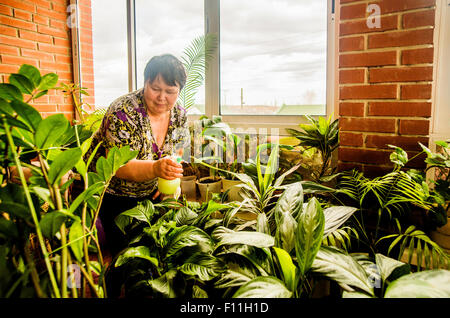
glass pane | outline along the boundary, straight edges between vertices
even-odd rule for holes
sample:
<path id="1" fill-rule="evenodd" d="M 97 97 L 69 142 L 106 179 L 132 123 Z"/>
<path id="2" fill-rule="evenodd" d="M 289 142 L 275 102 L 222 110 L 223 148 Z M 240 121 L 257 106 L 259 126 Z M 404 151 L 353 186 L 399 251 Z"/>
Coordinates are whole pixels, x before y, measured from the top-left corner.
<path id="1" fill-rule="evenodd" d="M 227 0 L 220 3 L 220 38 L 221 114 L 230 115 L 299 115 L 303 114 L 324 115 L 326 110 L 326 60 L 327 38 L 327 1 L 293 0 L 263 0 L 253 1 Z"/>
<path id="2" fill-rule="evenodd" d="M 138 88 L 143 86 L 144 82 L 144 70 L 147 63 L 153 56 L 168 53 L 173 55 L 183 61 L 181 57 L 187 57 L 184 53 L 185 49 L 190 46 L 192 41 L 196 38 L 204 34 L 204 0 L 193 0 L 189 1 L 183 0 L 158 1 L 140 0 L 136 0 L 135 4 L 136 8 L 136 36 L 137 82 Z M 195 97 L 194 105 L 188 109 L 188 114 L 204 114 L 205 106 L 205 102 L 204 85 L 199 87 Z"/>
<path id="3" fill-rule="evenodd" d="M 128 92 L 128 69 L 127 46 L 126 1 L 94 0 L 92 4 L 93 38 L 94 73 L 95 93 L 95 102 L 96 108 L 106 107 L 110 105 L 112 101 Z M 109 8 L 106 15 L 105 8 Z"/>

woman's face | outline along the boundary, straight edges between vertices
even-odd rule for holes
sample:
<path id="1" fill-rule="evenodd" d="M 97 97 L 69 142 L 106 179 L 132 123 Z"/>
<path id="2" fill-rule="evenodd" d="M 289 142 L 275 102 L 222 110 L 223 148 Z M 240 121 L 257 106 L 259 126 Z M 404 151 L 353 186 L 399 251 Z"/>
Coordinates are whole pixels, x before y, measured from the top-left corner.
<path id="1" fill-rule="evenodd" d="M 177 100 L 180 90 L 179 85 L 175 86 L 171 86 L 167 85 L 162 76 L 158 75 L 151 84 L 149 80 L 145 83 L 144 92 L 144 96 L 148 109 L 151 114 L 157 115 L 166 112 L 170 111 L 174 106 Z"/>

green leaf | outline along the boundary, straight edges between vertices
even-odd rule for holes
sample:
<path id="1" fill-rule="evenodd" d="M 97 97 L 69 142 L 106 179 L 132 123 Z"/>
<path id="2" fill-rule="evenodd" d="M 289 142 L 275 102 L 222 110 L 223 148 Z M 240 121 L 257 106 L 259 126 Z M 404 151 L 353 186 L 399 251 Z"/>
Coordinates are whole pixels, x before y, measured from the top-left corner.
<path id="1" fill-rule="evenodd" d="M 282 249 L 275 247 L 273 247 L 282 274 L 283 280 L 286 285 L 290 291 L 294 292 L 296 288 L 296 268 L 289 253 Z"/>
<path id="2" fill-rule="evenodd" d="M 385 281 L 394 273 L 394 271 L 397 273 L 396 276 L 402 275 L 410 273 L 410 267 L 409 265 L 391 258 L 385 256 L 381 254 L 377 253 L 375 256 L 376 264 L 380 273 L 382 280 Z"/>
<path id="3" fill-rule="evenodd" d="M 19 74 L 23 75 L 29 79 L 33 84 L 33 88 L 37 87 L 39 84 L 41 80 L 41 75 L 38 69 L 35 67 L 31 65 L 27 64 L 23 64 L 20 68 L 19 70 Z"/>
<path id="4" fill-rule="evenodd" d="M 324 226 L 325 222 L 324 216 L 322 208 L 316 198 L 312 198 L 307 204 L 305 210 L 298 216 L 298 224 L 296 232 L 295 251 L 296 249 L 297 261 L 301 275 L 305 275 L 308 270 L 309 270 L 320 247 L 323 239 Z"/>
<path id="5" fill-rule="evenodd" d="M 79 262 L 82 262 L 83 254 L 83 240 L 79 238 L 83 237 L 83 233 L 81 221 L 74 221 L 70 228 L 69 234 L 69 238 L 70 246 L 76 258 Z"/>
<path id="6" fill-rule="evenodd" d="M 82 153 L 81 148 L 74 148 L 64 151 L 58 155 L 50 165 L 50 170 L 48 175 L 49 181 L 52 185 L 53 184 L 59 183 L 61 179 L 68 171 L 74 167 L 77 162 L 81 159 Z"/>
<path id="7" fill-rule="evenodd" d="M 319 273 L 335 281 L 343 288 L 348 291 L 352 292 L 355 290 L 349 286 L 352 286 L 358 288 L 372 296 L 374 295 L 373 288 L 370 284 L 370 282 L 365 270 L 357 261 L 350 256 L 335 248 L 327 247 L 321 247 L 317 254 L 311 269 L 316 273 Z"/>
<path id="8" fill-rule="evenodd" d="M 391 283 L 387 288 L 384 297 L 387 298 L 450 298 L 450 271 L 446 270 L 427 270 L 429 271 L 418 272 L 403 276 Z"/>
<path id="9" fill-rule="evenodd" d="M 151 287 L 153 291 L 158 293 L 165 297 L 172 298 L 178 297 L 177 296 L 176 292 L 175 279 L 179 272 L 175 269 L 171 269 L 165 273 L 161 276 L 156 279 L 150 280 L 148 280 L 148 284 L 150 288 Z"/>
<path id="10" fill-rule="evenodd" d="M 26 76 L 19 74 L 11 74 L 9 78 L 9 83 L 10 83 L 17 87 L 22 93 L 27 94 L 31 94 L 34 89 L 34 85 Z"/>
<path id="11" fill-rule="evenodd" d="M 278 279 L 274 277 L 258 277 L 240 287 L 233 296 L 233 298 L 288 298 L 292 297 L 292 292 L 287 289 L 283 282 Z"/>
<path id="12" fill-rule="evenodd" d="M 168 258 L 176 254 L 182 249 L 186 247 L 195 246 L 202 244 L 204 248 L 212 252 L 213 247 L 213 243 L 209 235 L 205 232 L 199 228 L 192 226 L 183 226 L 171 232 L 168 236 L 167 240 L 167 244 L 164 248 L 163 252 L 166 258 Z"/>
<path id="13" fill-rule="evenodd" d="M 324 232 L 323 236 L 326 237 L 331 233 L 338 229 L 341 225 L 345 223 L 357 209 L 357 208 L 345 206 L 334 206 L 327 208 L 323 211 L 325 220 Z"/>
<path id="14" fill-rule="evenodd" d="M 11 84 L 7 83 L 0 83 L 0 97 L 8 101 L 17 100 L 23 101 L 23 96 L 20 90 L 15 86 Z"/>
<path id="15" fill-rule="evenodd" d="M 56 114 L 48 117 L 41 121 L 38 126 L 36 130 L 35 137 L 35 143 L 37 148 L 42 149 L 46 149 L 50 147 L 60 146 L 55 143 L 66 130 L 69 125 L 69 122 L 63 114 Z"/>
<path id="16" fill-rule="evenodd" d="M 105 186 L 103 182 L 97 182 L 99 183 L 95 183 L 90 186 L 79 195 L 77 197 L 71 204 L 69 209 L 69 213 L 74 213 L 78 206 L 82 203 L 87 201 L 94 195 L 100 192 L 104 187 Z"/>
<path id="17" fill-rule="evenodd" d="M 15 100 L 11 101 L 10 105 L 14 110 L 29 126 L 33 128 L 33 131 L 36 131 L 39 124 L 42 120 L 42 117 L 40 113 L 33 107 L 28 104 L 25 103 L 18 100 Z"/>
<path id="18" fill-rule="evenodd" d="M 246 263 L 237 261 L 239 262 L 232 264 L 237 266 L 232 266 L 233 269 L 228 269 L 221 274 L 219 279 L 214 283 L 214 288 L 225 288 L 241 286 L 246 283 L 261 275 L 254 267 L 250 265 L 250 266 Z"/>
<path id="19" fill-rule="evenodd" d="M 262 233 L 258 232 L 244 231 L 234 231 L 221 226 L 218 226 L 212 233 L 212 238 L 217 241 L 217 247 L 222 245 L 241 244 L 253 246 L 262 248 L 263 247 L 270 247 L 274 245 L 274 239 L 272 236 Z"/>
<path id="20" fill-rule="evenodd" d="M 57 75 L 54 73 L 48 73 L 42 77 L 38 87 L 38 90 L 46 90 L 54 88 L 54 87 L 57 83 L 58 79 L 58 75 Z"/>
<path id="21" fill-rule="evenodd" d="M 393 145 L 387 145 L 391 148 L 394 148 L 394 153 L 393 151 L 390 155 L 390 161 L 397 165 L 402 166 L 404 166 L 408 161 L 408 156 L 406 152 L 401 148 Z"/>
<path id="22" fill-rule="evenodd" d="M 61 226 L 65 221 L 67 219 L 67 215 L 58 211 L 55 211 L 47 213 L 41 218 L 40 225 L 43 235 L 47 237 L 48 238 L 53 238 L 55 234 L 59 231 Z"/>
<path id="23" fill-rule="evenodd" d="M 149 248 L 145 246 L 140 246 L 136 247 L 131 247 L 127 249 L 122 253 L 119 256 L 116 261 L 114 265 L 115 267 L 119 267 L 128 262 L 130 259 L 139 258 L 147 260 L 152 264 L 157 267 L 159 263 L 157 258 L 153 257 Z"/>
<path id="24" fill-rule="evenodd" d="M 211 255 L 204 253 L 198 253 L 193 255 L 186 260 L 184 262 L 178 269 L 183 273 L 187 275 L 195 276 L 202 281 L 209 281 L 214 278 L 218 276 L 223 270 L 223 266 L 221 262 L 215 257 Z"/>
<path id="25" fill-rule="evenodd" d="M 137 206 L 133 208 L 123 212 L 115 218 L 115 223 L 124 234 L 126 233 L 125 230 L 126 227 L 131 224 L 133 219 L 137 219 L 137 220 L 145 222 L 149 225 L 151 225 L 151 221 L 157 212 L 153 204 L 150 200 L 145 200 L 137 204 Z"/>

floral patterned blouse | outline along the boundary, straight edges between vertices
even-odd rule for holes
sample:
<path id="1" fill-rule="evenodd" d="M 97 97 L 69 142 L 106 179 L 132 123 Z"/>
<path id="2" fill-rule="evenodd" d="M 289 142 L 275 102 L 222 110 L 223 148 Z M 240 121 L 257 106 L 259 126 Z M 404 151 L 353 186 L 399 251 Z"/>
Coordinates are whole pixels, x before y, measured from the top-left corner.
<path id="1" fill-rule="evenodd" d="M 143 88 L 118 98 L 110 105 L 98 130 L 93 134 L 91 146 L 85 155 L 87 159 L 98 144 L 102 142 L 89 167 L 89 171 L 95 171 L 95 165 L 99 157 L 106 156 L 106 150 L 115 146 L 119 147 L 129 145 L 132 150 L 137 150 L 138 152 L 136 159 L 146 160 L 156 160 L 165 156 L 169 156 L 173 154 L 175 149 L 181 147 L 186 148 L 190 143 L 190 137 L 188 128 L 186 111 L 180 106 L 176 105 L 172 108 L 168 131 L 162 147 L 160 150 L 152 135 L 152 130 L 145 103 L 143 96 Z M 141 198 L 152 194 L 157 188 L 157 178 L 144 182 L 135 182 L 113 177 L 106 192 L 114 195 Z"/>

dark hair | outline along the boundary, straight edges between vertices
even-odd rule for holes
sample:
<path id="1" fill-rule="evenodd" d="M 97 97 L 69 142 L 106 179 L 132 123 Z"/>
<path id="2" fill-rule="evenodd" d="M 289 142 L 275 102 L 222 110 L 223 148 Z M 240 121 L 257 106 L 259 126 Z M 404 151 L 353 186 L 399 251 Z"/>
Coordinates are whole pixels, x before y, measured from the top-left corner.
<path id="1" fill-rule="evenodd" d="M 162 54 L 164 55 L 156 56 L 152 57 L 145 67 L 144 74 L 144 84 L 148 79 L 152 83 L 160 74 L 168 86 L 175 86 L 178 84 L 181 90 L 184 86 L 186 82 L 186 72 L 184 67 L 182 63 L 174 56 L 170 54 Z"/>

